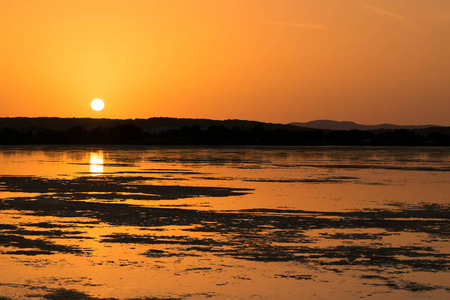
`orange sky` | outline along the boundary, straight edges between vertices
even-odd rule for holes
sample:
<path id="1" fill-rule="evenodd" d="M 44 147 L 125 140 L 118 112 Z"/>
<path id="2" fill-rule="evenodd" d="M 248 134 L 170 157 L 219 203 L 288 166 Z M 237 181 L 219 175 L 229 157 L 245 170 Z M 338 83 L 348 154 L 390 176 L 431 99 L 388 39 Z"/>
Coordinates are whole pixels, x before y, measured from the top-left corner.
<path id="1" fill-rule="evenodd" d="M 224 119 L 244 119 L 283 123 L 321 119 L 348 120 L 366 124 L 389 123 L 450 125 L 450 0 L 156 0 L 17 0 L 0 2 L 0 117 L 37 116 L 121 118 L 178 117 Z M 89 102 L 95 98 L 104 99 L 106 106 L 102 112 L 93 112 Z"/>

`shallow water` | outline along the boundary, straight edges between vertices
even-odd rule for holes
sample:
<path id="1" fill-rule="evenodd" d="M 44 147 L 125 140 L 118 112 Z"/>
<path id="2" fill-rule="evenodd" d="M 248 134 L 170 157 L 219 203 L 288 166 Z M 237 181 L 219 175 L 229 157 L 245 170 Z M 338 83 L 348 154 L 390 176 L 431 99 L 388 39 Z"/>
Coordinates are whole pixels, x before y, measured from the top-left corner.
<path id="1" fill-rule="evenodd" d="M 0 147 L 0 265 L 0 297 L 35 299 L 143 299 L 147 298 L 168 299 L 292 299 L 300 297 L 307 299 L 343 299 L 370 298 L 409 299 L 422 298 L 447 299 L 450 295 L 449 256 L 450 148 L 264 147 L 211 148 L 191 147 L 75 147 Z"/>

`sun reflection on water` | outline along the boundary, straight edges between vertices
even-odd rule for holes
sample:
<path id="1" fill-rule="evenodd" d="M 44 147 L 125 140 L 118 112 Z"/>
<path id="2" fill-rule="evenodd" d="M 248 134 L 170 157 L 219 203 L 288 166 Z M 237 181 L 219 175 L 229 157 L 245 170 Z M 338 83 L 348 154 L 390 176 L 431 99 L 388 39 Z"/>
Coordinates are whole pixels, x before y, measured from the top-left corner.
<path id="1" fill-rule="evenodd" d="M 99 175 L 103 173 L 103 151 L 100 151 L 96 152 L 91 152 L 90 155 L 90 172 L 94 175 Z"/>

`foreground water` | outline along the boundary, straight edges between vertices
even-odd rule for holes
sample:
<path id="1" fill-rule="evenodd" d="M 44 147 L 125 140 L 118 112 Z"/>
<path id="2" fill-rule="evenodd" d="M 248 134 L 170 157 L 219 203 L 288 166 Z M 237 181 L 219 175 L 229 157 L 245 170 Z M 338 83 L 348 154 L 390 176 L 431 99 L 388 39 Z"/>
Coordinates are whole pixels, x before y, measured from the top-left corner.
<path id="1" fill-rule="evenodd" d="M 99 148 L 77 147 L 0 147 L 0 299 L 250 299 L 385 299 L 448 299 L 450 295 L 449 256 L 450 148 L 353 148 L 349 147 L 265 148 L 141 148 L 119 147 Z"/>

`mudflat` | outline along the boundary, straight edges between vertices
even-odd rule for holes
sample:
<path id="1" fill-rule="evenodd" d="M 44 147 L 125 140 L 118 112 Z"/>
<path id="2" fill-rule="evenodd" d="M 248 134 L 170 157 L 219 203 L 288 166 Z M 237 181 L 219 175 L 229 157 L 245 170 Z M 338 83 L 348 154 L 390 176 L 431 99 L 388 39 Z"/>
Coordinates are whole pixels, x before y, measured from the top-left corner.
<path id="1" fill-rule="evenodd" d="M 445 148 L 343 148 L 322 147 L 156 148 L 91 148 L 81 147 L 41 148 L 13 147 L 0 149 L 0 248 L 1 254 L 0 299 L 249 299 L 335 298 L 340 299 L 370 298 L 411 299 L 419 297 L 446 299 L 450 296 L 449 276 L 450 248 L 449 238 L 450 150 Z"/>

